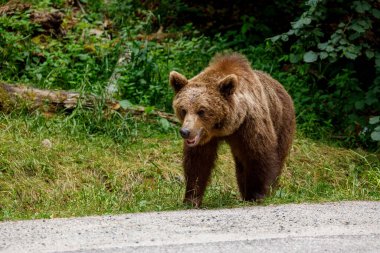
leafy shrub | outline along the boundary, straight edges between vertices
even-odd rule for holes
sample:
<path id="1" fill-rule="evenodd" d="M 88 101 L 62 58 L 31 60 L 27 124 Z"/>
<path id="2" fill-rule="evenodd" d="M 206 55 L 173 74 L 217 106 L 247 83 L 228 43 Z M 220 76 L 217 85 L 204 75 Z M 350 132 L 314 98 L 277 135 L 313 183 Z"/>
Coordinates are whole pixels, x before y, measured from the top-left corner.
<path id="1" fill-rule="evenodd" d="M 302 96 L 296 96 L 296 102 L 305 108 L 309 108 L 316 113 L 320 121 L 329 121 L 337 132 L 350 138 L 346 140 L 352 140 L 370 145 L 369 134 L 365 131 L 369 124 L 369 116 L 380 115 L 380 52 L 378 48 L 379 39 L 374 35 L 380 33 L 380 6 L 378 2 L 370 0 L 362 1 L 345 1 L 341 0 L 329 1 L 324 0 L 320 1 L 310 0 L 308 4 L 308 8 L 297 21 L 291 23 L 291 29 L 287 32 L 272 38 L 274 42 L 281 45 L 281 51 L 287 55 L 283 59 L 284 63 L 289 64 L 292 72 L 304 68 L 307 63 L 305 74 L 309 76 L 309 84 L 305 87 L 309 92 L 305 96 L 312 100 L 302 101 Z"/>
<path id="2" fill-rule="evenodd" d="M 38 26 L 30 22 L 26 15 L 21 15 L 17 13 L 9 17 L 2 15 L 0 17 L 0 67 L 2 70 L 0 74 L 1 79 L 8 79 L 16 77 L 20 77 L 20 70 L 25 68 L 25 66 L 30 59 L 30 52 L 23 50 L 28 46 L 30 46 L 30 51 L 33 51 L 34 47 L 29 43 L 31 34 L 38 30 Z"/>

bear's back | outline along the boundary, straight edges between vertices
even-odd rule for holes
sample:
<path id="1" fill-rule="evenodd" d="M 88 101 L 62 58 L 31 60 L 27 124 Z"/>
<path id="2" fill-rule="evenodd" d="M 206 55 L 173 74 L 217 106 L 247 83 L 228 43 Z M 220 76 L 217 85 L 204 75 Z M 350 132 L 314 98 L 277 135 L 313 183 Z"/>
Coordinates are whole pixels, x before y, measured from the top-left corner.
<path id="1" fill-rule="evenodd" d="M 189 81 L 193 82 L 197 82 L 202 83 L 207 86 L 210 85 L 215 85 L 218 81 L 231 74 L 235 74 L 239 77 L 246 77 L 253 74 L 252 69 L 249 62 L 246 57 L 240 54 L 236 53 L 232 53 L 228 54 L 218 54 L 212 58 L 210 62 L 208 67 L 203 71 L 194 77 Z"/>
<path id="2" fill-rule="evenodd" d="M 226 75 L 233 74 L 237 74 L 235 75 L 240 76 L 249 72 L 252 70 L 250 63 L 246 57 L 240 54 L 236 53 L 233 53 L 229 54 L 218 54 L 211 59 L 208 69 L 217 71 L 222 73 Z"/>

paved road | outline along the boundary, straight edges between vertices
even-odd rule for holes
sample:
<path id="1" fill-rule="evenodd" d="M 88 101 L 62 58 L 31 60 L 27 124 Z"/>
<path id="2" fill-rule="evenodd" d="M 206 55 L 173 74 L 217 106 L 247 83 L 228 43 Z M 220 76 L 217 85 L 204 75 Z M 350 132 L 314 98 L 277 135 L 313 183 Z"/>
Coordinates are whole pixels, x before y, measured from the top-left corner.
<path id="1" fill-rule="evenodd" d="M 120 252 L 205 252 L 209 253 L 218 252 L 358 252 L 380 252 L 380 202 L 339 202 L 341 203 L 287 205 L 216 210 L 192 210 L 169 212 L 130 214 L 115 216 L 109 216 L 9 222 L 0 222 L 0 252 L 62 252 L 85 253 L 93 252 L 97 253 Z"/>

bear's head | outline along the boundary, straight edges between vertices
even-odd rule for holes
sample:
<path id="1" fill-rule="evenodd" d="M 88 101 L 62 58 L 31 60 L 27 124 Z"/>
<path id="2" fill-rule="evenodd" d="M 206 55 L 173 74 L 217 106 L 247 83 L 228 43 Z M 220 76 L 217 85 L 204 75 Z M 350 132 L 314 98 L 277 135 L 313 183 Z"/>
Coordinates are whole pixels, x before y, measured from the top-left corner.
<path id="1" fill-rule="evenodd" d="M 180 135 L 185 139 L 185 142 L 188 147 L 193 147 L 198 145 L 202 145 L 210 141 L 214 137 L 220 137 L 230 134 L 227 129 L 231 129 L 226 125 L 232 123 L 229 119 L 233 105 L 233 95 L 237 86 L 238 80 L 236 74 L 231 74 L 219 79 L 209 79 L 205 80 L 199 79 L 189 79 L 177 72 L 173 71 L 170 74 L 170 83 L 175 93 L 175 97 L 173 101 L 173 107 L 178 118 L 182 124 L 180 131 Z"/>

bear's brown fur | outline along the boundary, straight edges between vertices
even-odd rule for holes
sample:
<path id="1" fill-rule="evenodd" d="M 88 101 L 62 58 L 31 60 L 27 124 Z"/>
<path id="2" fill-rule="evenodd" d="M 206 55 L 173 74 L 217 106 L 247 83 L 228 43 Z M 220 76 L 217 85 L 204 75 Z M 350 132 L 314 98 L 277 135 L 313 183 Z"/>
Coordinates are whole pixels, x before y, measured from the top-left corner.
<path id="1" fill-rule="evenodd" d="M 249 201 L 262 199 L 280 174 L 286 157 L 289 152 L 295 130 L 295 114 L 292 100 L 281 84 L 263 72 L 252 69 L 248 60 L 240 54 L 233 53 L 231 54 L 219 54 L 214 57 L 207 68 L 196 76 L 188 80 L 182 75 L 174 71 L 170 72 L 170 83 L 176 93 L 173 102 L 173 108 L 182 125 L 180 132 L 184 140 L 184 157 L 183 161 L 186 186 L 185 201 L 197 207 L 201 205 L 202 200 L 217 154 L 218 143 L 225 140 L 230 146 L 235 161 L 237 181 L 242 198 Z"/>

